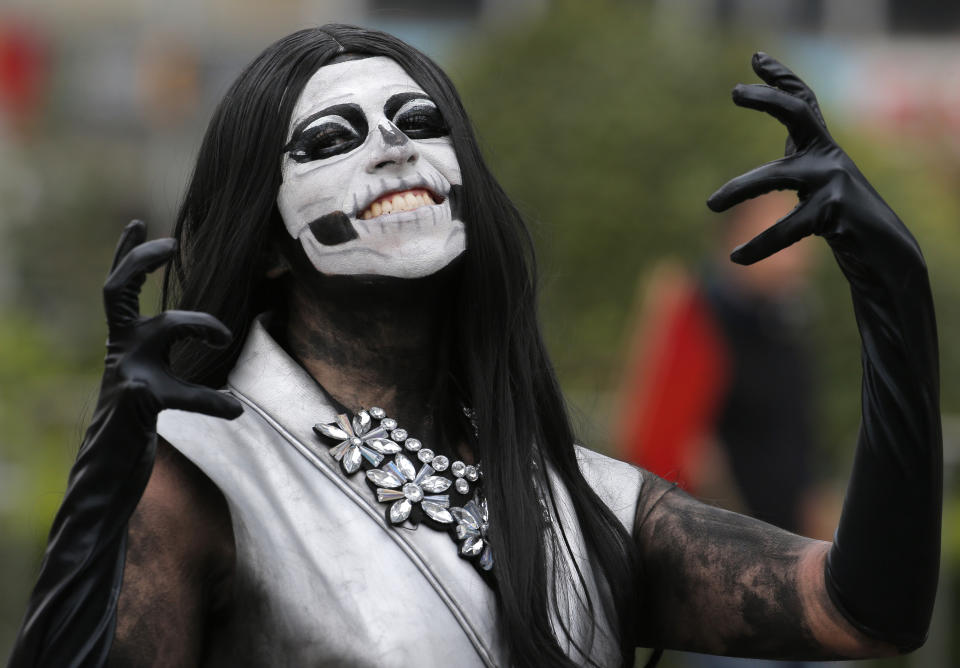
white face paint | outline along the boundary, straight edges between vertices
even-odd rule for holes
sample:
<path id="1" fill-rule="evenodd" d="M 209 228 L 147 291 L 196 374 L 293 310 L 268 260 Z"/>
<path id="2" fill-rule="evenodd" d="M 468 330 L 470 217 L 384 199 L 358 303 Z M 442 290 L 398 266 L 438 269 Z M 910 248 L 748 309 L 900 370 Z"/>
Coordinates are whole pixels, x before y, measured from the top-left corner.
<path id="1" fill-rule="evenodd" d="M 447 129 L 437 107 L 416 82 L 392 59 L 378 56 L 322 66 L 307 83 L 294 108 L 281 167 L 282 181 L 276 202 L 289 234 L 298 240 L 315 268 L 328 275 L 376 275 L 412 278 L 430 275 L 447 265 L 465 250 L 465 226 L 451 214 L 451 186 L 461 185 L 460 170 Z"/>

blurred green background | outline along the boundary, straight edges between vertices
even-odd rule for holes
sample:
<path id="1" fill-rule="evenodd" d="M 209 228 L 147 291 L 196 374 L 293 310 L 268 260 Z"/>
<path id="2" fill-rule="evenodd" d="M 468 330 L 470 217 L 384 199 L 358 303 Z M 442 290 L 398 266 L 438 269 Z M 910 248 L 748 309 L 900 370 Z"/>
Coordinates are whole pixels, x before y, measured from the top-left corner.
<path id="1" fill-rule="evenodd" d="M 915 234 L 928 259 L 938 307 L 947 457 L 944 581 L 931 641 L 918 656 L 873 665 L 960 666 L 957 568 L 960 557 L 960 498 L 954 493 L 960 398 L 960 228 L 960 50 L 954 44 L 960 25 L 956 12 L 930 18 L 936 3 L 854 2 L 850 17 L 825 2 L 429 2 L 280 2 L 266 10 L 255 2 L 145 2 L 132 9 L 122 2 L 92 1 L 81 20 L 65 3 L 40 1 L 0 8 L 0 203 L 0 651 L 4 657 L 9 649 L 96 390 L 106 333 L 98 294 L 115 239 L 128 218 L 144 217 L 156 236 L 167 232 L 209 111 L 239 69 L 269 42 L 296 28 L 335 20 L 391 30 L 439 59 L 457 83 L 495 173 L 528 218 L 540 249 L 543 317 L 549 344 L 586 444 L 610 452 L 617 396 L 637 308 L 637 294 L 654 263 L 670 257 L 695 266 L 714 244 L 716 219 L 705 207 L 706 197 L 727 179 L 782 154 L 785 131 L 772 118 L 733 106 L 728 92 L 737 81 L 753 82 L 749 55 L 762 48 L 793 66 L 819 94 L 833 134 Z M 827 252 L 820 252 L 814 294 L 821 477 L 843 486 L 859 421 L 859 349 L 847 287 Z M 157 304 L 156 281 L 145 289 L 144 306 Z"/>

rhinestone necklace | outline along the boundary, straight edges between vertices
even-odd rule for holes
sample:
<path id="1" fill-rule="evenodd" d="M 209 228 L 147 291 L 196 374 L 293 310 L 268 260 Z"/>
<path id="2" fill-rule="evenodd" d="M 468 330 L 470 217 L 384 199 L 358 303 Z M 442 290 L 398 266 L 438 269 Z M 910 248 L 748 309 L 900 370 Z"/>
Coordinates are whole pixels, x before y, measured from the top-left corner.
<path id="1" fill-rule="evenodd" d="M 351 419 L 345 414 L 339 414 L 334 422 L 314 425 L 313 430 L 330 448 L 329 454 L 338 462 L 346 476 L 352 476 L 363 469 L 369 487 L 374 491 L 378 502 L 390 505 L 384 511 L 389 525 L 398 526 L 409 520 L 415 524 L 424 522 L 433 528 L 447 532 L 459 543 L 458 555 L 468 560 L 483 573 L 493 569 L 493 556 L 487 537 L 489 518 L 487 504 L 480 491 L 482 472 L 480 465 L 468 465 L 458 459 L 451 463 L 448 457 L 436 454 L 413 437 L 381 408 L 373 407 L 356 413 Z M 477 430 L 473 411 L 464 407 L 464 413 Z M 413 458 L 422 464 L 418 471 Z"/>

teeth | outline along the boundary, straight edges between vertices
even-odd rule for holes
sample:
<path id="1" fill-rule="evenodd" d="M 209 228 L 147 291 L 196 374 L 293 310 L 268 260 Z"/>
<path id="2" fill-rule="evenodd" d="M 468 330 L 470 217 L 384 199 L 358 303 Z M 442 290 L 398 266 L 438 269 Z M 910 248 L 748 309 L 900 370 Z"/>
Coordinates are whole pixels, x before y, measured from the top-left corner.
<path id="1" fill-rule="evenodd" d="M 418 190 L 395 194 L 387 198 L 378 200 L 369 206 L 359 217 L 364 220 L 392 213 L 414 210 L 422 206 L 427 206 L 435 204 L 434 200 L 425 190 L 417 189 Z"/>

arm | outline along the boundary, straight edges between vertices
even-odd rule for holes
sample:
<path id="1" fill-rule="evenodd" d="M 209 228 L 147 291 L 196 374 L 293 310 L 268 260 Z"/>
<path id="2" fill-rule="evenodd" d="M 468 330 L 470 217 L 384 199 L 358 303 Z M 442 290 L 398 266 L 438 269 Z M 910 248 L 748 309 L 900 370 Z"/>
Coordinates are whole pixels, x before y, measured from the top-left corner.
<path id="1" fill-rule="evenodd" d="M 236 417 L 242 410 L 236 400 L 207 388 L 185 383 L 171 375 L 165 361 L 170 344 L 185 336 L 199 337 L 215 345 L 226 345 L 231 335 L 221 323 L 208 314 L 169 311 L 148 319 L 139 315 L 138 295 L 147 273 L 163 265 L 175 250 L 173 239 L 160 239 L 144 243 L 146 228 L 137 220 L 124 230 L 103 292 L 109 332 L 104 374 L 94 415 L 69 476 L 67 491 L 55 518 L 38 578 L 9 661 L 12 668 L 32 666 L 103 666 L 113 638 L 127 541 L 127 524 L 149 480 L 156 451 L 156 417 L 165 407 L 192 410 L 221 417 Z"/>
<path id="2" fill-rule="evenodd" d="M 763 522 L 702 503 L 660 478 L 646 472 L 634 536 L 642 559 L 642 594 L 638 644 L 726 655 L 789 659 L 853 658 L 894 654 L 896 648 L 862 635 L 837 611 L 824 587 L 824 563 L 829 544 L 795 535 Z"/>
<path id="3" fill-rule="evenodd" d="M 158 444 L 157 457 L 151 478 L 129 523 L 126 563 L 118 606 L 116 631 L 108 662 L 109 666 L 178 666 L 199 665 L 202 657 L 204 635 L 223 614 L 230 601 L 234 560 L 234 543 L 229 511 L 221 492 L 199 469 L 162 439 Z"/>
<path id="4" fill-rule="evenodd" d="M 643 559 L 655 572 L 672 551 L 678 563 L 677 573 L 663 571 L 668 582 L 651 585 L 659 594 L 654 606 L 665 621 L 705 619 L 703 609 L 724 616 L 682 636 L 666 628 L 663 643 L 714 651 L 784 656 L 861 656 L 913 650 L 924 642 L 933 606 L 939 559 L 942 470 L 936 327 L 926 267 L 916 241 L 827 132 L 814 95 L 794 74 L 764 53 L 754 56 L 753 68 L 768 85 L 737 86 L 732 94 L 737 105 L 765 111 L 786 125 L 790 134 L 787 156 L 729 181 L 707 201 L 716 212 L 773 189 L 797 189 L 800 202 L 792 212 L 756 238 L 734 250 L 731 259 L 742 264 L 754 263 L 813 233 L 824 237 L 849 282 L 862 343 L 862 420 L 851 479 L 834 543 L 821 545 L 697 503 L 671 491 L 645 514 L 646 523 L 661 524 L 661 536 L 640 518 L 637 533 Z M 730 587 L 711 586 L 722 581 Z"/>

